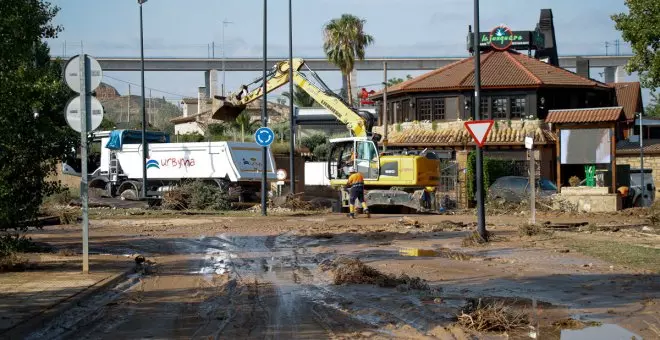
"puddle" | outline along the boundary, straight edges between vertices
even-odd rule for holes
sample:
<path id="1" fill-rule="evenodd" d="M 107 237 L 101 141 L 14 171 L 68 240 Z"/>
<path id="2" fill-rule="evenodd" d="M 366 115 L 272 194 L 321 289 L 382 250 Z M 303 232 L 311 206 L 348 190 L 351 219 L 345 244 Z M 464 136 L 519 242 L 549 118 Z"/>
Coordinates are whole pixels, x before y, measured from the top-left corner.
<path id="1" fill-rule="evenodd" d="M 603 340 L 636 339 L 641 339 L 643 338 L 629 331 L 622 327 L 615 324 L 605 324 L 595 327 L 590 327 L 578 330 L 561 330 L 560 340 L 577 340 L 596 339 Z"/>

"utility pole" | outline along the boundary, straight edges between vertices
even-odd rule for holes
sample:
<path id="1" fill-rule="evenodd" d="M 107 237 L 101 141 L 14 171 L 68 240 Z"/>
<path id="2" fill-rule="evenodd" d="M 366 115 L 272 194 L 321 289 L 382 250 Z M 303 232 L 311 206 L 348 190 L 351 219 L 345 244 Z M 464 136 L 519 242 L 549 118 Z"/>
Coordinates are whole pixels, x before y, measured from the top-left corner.
<path id="1" fill-rule="evenodd" d="M 483 186 L 483 149 L 478 145 L 476 145 L 476 176 L 477 220 L 477 230 L 480 237 L 483 241 L 488 241 L 485 223 L 484 189 Z M 479 0 L 474 0 L 474 36 L 473 40 L 474 58 L 474 63 L 475 97 L 473 104 L 474 114 L 474 120 L 481 120 L 480 103 L 480 63 L 479 34 L 480 30 L 479 21 Z"/>
<path id="2" fill-rule="evenodd" d="M 610 55 L 608 53 L 609 46 L 609 42 L 606 41 L 605 43 L 606 55 L 606 56 Z"/>
<path id="3" fill-rule="evenodd" d="M 262 91 L 263 95 L 262 108 L 262 126 L 267 128 L 267 59 L 267 0 L 263 0 L 263 78 Z M 267 192 L 267 179 L 268 157 L 268 147 L 262 147 L 262 158 L 263 162 L 262 175 L 262 185 L 261 189 L 262 193 L 261 198 L 262 215 L 267 216 L 267 198 L 266 200 Z M 224 55 L 223 57 L 223 87 L 224 85 Z M 223 29 L 223 54 L 224 52 L 224 27 Z"/>
<path id="4" fill-rule="evenodd" d="M 383 93 L 383 100 L 382 119 L 384 127 L 383 148 L 383 152 L 387 150 L 388 132 L 388 123 L 387 100 L 387 62 L 384 62 L 383 65 L 384 74 L 383 83 L 384 88 Z"/>
<path id="5" fill-rule="evenodd" d="M 149 103 L 148 118 L 148 122 L 151 123 L 153 123 L 153 103 L 152 98 L 153 100 L 152 93 L 152 89 L 150 89 L 149 94 L 150 92 Z"/>
<path id="6" fill-rule="evenodd" d="M 212 59 L 215 59 L 215 45 L 213 40 L 212 45 Z"/>
<path id="7" fill-rule="evenodd" d="M 145 93 L 144 58 L 144 50 L 143 27 L 143 14 L 142 5 L 149 0 L 138 0 L 140 11 L 140 29 L 141 63 L 141 100 L 142 122 L 142 171 L 143 177 L 142 175 L 141 198 L 147 198 L 147 178 L 146 159 L 148 156 L 148 147 L 146 141 L 146 116 Z"/>
<path id="8" fill-rule="evenodd" d="M 128 84 L 128 107 L 127 122 L 130 122 L 131 106 L 131 84 Z"/>
<path id="9" fill-rule="evenodd" d="M 222 23 L 222 88 L 221 90 L 223 98 L 225 95 L 225 89 L 226 85 L 225 80 L 226 82 L 225 73 L 226 73 L 225 68 L 225 60 L 226 56 L 225 49 L 226 51 L 225 38 L 225 29 L 227 25 L 233 23 L 233 22 L 228 21 L 225 19 Z M 265 16 L 266 14 L 264 12 L 264 22 L 266 21 Z M 266 49 L 265 45 L 263 49 Z M 265 77 L 264 80 L 265 82 Z"/>
<path id="10" fill-rule="evenodd" d="M 295 143 L 294 139 L 295 133 L 294 134 L 296 123 L 295 121 L 293 97 L 294 99 L 293 72 L 293 54 L 292 31 L 293 27 L 292 22 L 292 0 L 289 0 L 289 71 L 289 94 L 290 122 L 290 169 L 289 173 L 290 181 L 290 193 L 295 195 Z"/>

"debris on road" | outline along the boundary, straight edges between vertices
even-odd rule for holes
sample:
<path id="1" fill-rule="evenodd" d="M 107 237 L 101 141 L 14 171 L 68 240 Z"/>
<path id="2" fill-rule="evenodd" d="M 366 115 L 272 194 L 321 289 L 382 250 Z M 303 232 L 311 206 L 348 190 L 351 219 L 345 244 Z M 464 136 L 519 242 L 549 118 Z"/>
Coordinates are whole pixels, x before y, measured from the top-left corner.
<path id="1" fill-rule="evenodd" d="M 325 262 L 320 265 L 320 269 L 324 271 L 330 270 L 334 273 L 333 282 L 336 285 L 349 284 L 375 284 L 381 287 L 399 288 L 400 287 L 411 290 L 430 290 L 429 286 L 426 281 L 418 277 L 412 278 L 405 274 L 401 274 L 399 277 L 389 274 L 385 274 L 372 267 L 365 264 L 358 259 L 343 257 L 338 257 L 329 263 Z"/>
<path id="2" fill-rule="evenodd" d="M 482 299 L 468 299 L 468 302 L 461 312 L 458 316 L 458 323 L 463 327 L 480 332 L 485 332 L 502 333 L 525 329 L 529 323 L 529 319 L 526 313 L 514 310 L 513 308 L 508 306 L 502 301 L 483 302 Z"/>
<path id="3" fill-rule="evenodd" d="M 588 327 L 601 325 L 601 323 L 593 321 L 589 321 L 585 322 L 573 319 L 574 318 L 568 318 L 562 319 L 557 321 L 552 324 L 555 328 L 562 329 L 570 329 L 574 330 L 581 329 Z"/>
<path id="4" fill-rule="evenodd" d="M 398 222 L 398 223 L 402 225 L 407 226 L 418 228 L 420 225 L 418 220 L 405 216 L 401 218 L 400 218 Z"/>

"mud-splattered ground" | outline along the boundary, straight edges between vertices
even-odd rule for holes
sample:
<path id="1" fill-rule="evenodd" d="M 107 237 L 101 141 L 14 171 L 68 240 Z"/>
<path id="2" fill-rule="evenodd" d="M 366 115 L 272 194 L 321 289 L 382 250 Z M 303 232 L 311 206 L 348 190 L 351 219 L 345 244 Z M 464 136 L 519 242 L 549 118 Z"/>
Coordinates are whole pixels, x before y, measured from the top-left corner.
<path id="1" fill-rule="evenodd" d="M 489 229 L 495 233 L 494 242 L 486 246 L 463 246 L 462 241 L 472 228 L 461 224 L 474 221 L 474 216 L 415 216 L 417 226 L 399 222 L 401 216 L 386 215 L 349 221 L 342 214 L 288 217 L 201 217 L 97 220 L 91 222 L 90 249 L 97 256 L 129 255 L 127 263 L 138 253 L 152 262 L 147 273 L 133 275 L 127 281 L 89 298 L 31 334 L 25 334 L 27 339 L 69 338 L 74 339 L 162 338 L 269 339 L 387 339 L 391 338 L 490 339 L 506 338 L 500 334 L 480 334 L 457 325 L 456 318 L 471 297 L 495 299 L 528 314 L 533 327 L 508 333 L 509 338 L 529 338 L 530 331 L 540 339 L 607 339 L 612 335 L 650 339 L 660 337 L 656 331 L 660 324 L 660 278 L 651 271 L 624 267 L 568 250 L 562 240 L 566 238 L 621 238 L 624 233 L 595 232 L 591 234 L 561 232 L 550 235 L 519 237 L 515 226 L 524 218 L 505 216 L 489 218 Z M 331 272 L 318 266 L 341 255 L 354 257 L 384 273 L 420 277 L 429 283 L 430 290 L 379 287 L 374 285 L 334 285 Z M 76 252 L 80 251 L 78 226 L 60 226 L 30 233 L 33 239 Z M 574 330 L 552 327 L 553 322 L 569 318 L 598 321 L 603 326 Z M 420 248 L 437 251 L 437 255 L 430 257 L 401 256 L 400 251 L 406 248 Z M 590 221 L 608 222 L 611 218 L 589 216 Z M 632 217 L 625 217 L 628 224 L 643 223 Z M 575 217 L 562 217 L 552 221 L 576 221 Z M 645 240 L 641 243 L 658 246 L 657 239 Z"/>

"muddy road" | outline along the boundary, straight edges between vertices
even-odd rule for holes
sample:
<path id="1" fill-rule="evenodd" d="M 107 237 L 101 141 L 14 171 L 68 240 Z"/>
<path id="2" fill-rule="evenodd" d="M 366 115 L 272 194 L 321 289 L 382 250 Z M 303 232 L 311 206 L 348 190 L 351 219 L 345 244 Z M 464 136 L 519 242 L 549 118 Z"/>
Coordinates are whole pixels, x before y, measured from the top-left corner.
<path id="1" fill-rule="evenodd" d="M 24 337 L 28 339 L 355 339 L 427 338 L 442 339 L 501 339 L 502 334 L 482 333 L 457 325 L 457 318 L 470 299 L 487 298 L 503 301 L 534 316 L 532 328 L 509 332 L 509 338 L 529 338 L 530 329 L 541 339 L 587 339 L 615 334 L 653 339 L 654 329 L 648 326 L 660 323 L 659 291 L 660 278 L 656 275 L 621 267 L 577 253 L 564 251 L 560 246 L 538 238 L 533 241 L 514 239 L 515 228 L 507 227 L 508 221 L 490 227 L 503 239 L 486 247 L 464 247 L 461 242 L 470 228 L 428 217 L 420 218 L 420 226 L 408 226 L 397 223 L 398 218 L 389 216 L 361 219 L 349 225 L 340 215 L 320 215 L 297 217 L 230 217 L 171 219 L 135 219 L 92 221 L 90 234 L 91 252 L 98 255 L 125 256 L 128 266 L 139 253 L 148 260 L 120 283 L 88 298 Z M 340 256 L 355 258 L 384 273 L 419 277 L 427 281 L 430 289 L 418 290 L 403 286 L 382 287 L 372 284 L 334 284 L 332 272 L 323 266 Z M 32 233 L 33 238 L 63 248 L 79 251 L 79 235 L 75 226 L 62 226 Z M 552 323 L 566 318 L 596 320 L 603 326 L 569 331 Z M 401 257 L 400 250 L 412 247 L 438 250 L 440 255 L 433 257 Z"/>

